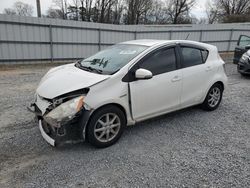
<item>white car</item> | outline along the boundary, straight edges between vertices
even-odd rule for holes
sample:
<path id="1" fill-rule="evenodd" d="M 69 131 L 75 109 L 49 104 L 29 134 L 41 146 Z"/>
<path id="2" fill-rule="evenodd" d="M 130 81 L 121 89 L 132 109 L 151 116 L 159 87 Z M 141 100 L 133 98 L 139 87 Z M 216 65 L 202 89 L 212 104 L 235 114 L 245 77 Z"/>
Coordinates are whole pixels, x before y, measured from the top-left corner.
<path id="1" fill-rule="evenodd" d="M 97 147 L 106 147 L 115 143 L 120 137 L 126 125 L 133 125 L 138 122 L 184 108 L 195 105 L 201 104 L 202 108 L 206 110 L 215 110 L 219 105 L 221 101 L 223 92 L 227 85 L 227 77 L 224 70 L 224 62 L 220 57 L 215 46 L 197 42 L 184 40 L 132 40 L 134 41 L 123 42 L 103 50 L 88 58 L 75 63 L 52 68 L 42 79 L 36 91 L 35 102 L 28 108 L 37 114 L 39 126 L 42 135 L 47 142 L 54 146 L 64 141 L 77 139 L 85 140 Z"/>

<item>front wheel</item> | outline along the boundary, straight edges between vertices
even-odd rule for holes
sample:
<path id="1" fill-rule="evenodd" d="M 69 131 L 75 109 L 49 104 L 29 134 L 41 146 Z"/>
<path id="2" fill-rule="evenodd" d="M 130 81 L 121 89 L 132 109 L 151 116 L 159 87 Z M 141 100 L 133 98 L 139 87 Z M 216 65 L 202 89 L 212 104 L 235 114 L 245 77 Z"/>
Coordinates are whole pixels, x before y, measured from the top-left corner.
<path id="1" fill-rule="evenodd" d="M 96 112 L 95 112 L 91 118 L 87 128 L 87 135 L 89 143 L 95 146 L 100 148 L 107 147 L 115 143 L 121 136 L 123 131 L 126 124 L 126 121 L 125 116 L 122 110 L 115 106 L 111 105 L 102 108 Z"/>
<path id="2" fill-rule="evenodd" d="M 210 88 L 204 101 L 202 104 L 202 108 L 205 110 L 210 111 L 217 109 L 221 101 L 223 92 L 223 88 L 221 84 L 217 83 L 215 84 Z"/>

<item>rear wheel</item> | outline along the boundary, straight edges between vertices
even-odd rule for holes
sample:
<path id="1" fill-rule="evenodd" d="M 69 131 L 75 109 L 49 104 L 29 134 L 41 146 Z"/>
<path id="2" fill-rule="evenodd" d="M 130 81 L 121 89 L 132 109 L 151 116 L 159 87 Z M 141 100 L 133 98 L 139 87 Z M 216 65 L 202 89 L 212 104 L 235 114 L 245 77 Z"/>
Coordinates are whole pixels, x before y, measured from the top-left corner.
<path id="1" fill-rule="evenodd" d="M 217 83 L 215 84 L 210 88 L 204 101 L 202 104 L 202 108 L 205 110 L 210 111 L 217 109 L 221 101 L 223 92 L 223 88 L 221 84 Z"/>
<path id="2" fill-rule="evenodd" d="M 88 141 L 93 145 L 97 147 L 107 147 L 115 143 L 121 136 L 124 129 L 126 123 L 125 116 L 122 110 L 121 111 L 118 107 L 111 105 L 110 106 L 104 107 L 94 113 L 88 125 L 87 131 Z"/>

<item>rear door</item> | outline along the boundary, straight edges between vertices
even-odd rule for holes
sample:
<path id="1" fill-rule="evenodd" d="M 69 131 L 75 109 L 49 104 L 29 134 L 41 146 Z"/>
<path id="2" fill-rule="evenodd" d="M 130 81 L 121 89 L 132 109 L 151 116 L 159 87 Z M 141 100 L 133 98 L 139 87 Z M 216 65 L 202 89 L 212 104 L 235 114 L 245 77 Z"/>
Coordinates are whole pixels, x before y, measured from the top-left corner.
<path id="1" fill-rule="evenodd" d="M 184 44 L 180 46 L 181 62 L 183 79 L 182 83 L 181 102 L 181 104 L 182 108 L 197 104 L 201 101 L 205 91 L 208 87 L 209 79 L 213 73 L 214 69 L 213 65 L 205 63 L 208 56 L 208 51 L 195 46 L 185 45 Z"/>
<path id="2" fill-rule="evenodd" d="M 239 61 L 242 55 L 246 52 L 249 47 L 250 49 L 250 37 L 245 35 L 241 35 L 238 40 L 237 45 L 235 49 L 233 62 L 237 64 L 238 64 Z"/>

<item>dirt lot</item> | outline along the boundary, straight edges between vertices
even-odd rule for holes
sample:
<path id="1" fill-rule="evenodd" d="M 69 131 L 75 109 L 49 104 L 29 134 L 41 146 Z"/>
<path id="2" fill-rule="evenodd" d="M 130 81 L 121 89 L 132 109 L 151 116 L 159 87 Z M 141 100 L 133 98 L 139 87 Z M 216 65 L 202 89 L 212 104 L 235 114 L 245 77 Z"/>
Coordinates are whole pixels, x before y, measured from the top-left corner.
<path id="1" fill-rule="evenodd" d="M 250 78 L 241 77 L 236 71 L 236 66 L 232 64 L 227 64 L 227 73 L 229 77 L 229 87 L 225 94 L 221 105 L 215 112 L 206 112 L 196 107 L 190 108 L 141 123 L 127 129 L 118 143 L 111 147 L 104 149 L 96 149 L 85 143 L 63 146 L 59 148 L 52 148 L 42 139 L 37 125 L 31 113 L 27 112 L 25 106 L 32 101 L 35 89 L 40 79 L 50 67 L 24 67 L 17 69 L 5 70 L 1 69 L 0 76 L 0 187 L 123 187 L 242 187 L 250 187 Z"/>

